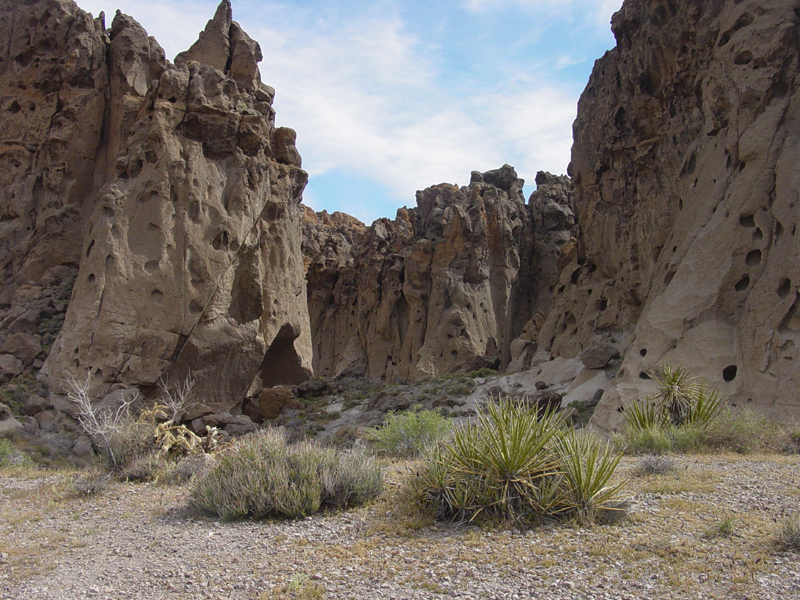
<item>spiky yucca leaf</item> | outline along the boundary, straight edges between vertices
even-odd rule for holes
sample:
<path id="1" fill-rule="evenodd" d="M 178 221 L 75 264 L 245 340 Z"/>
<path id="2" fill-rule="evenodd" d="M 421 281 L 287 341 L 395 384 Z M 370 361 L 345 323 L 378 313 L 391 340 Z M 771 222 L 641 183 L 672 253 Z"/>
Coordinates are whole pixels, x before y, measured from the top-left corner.
<path id="1" fill-rule="evenodd" d="M 624 412 L 627 428 L 648 429 L 655 427 L 662 427 L 669 424 L 669 420 L 665 412 L 654 401 L 646 400 L 642 402 L 635 402 L 625 407 Z"/>
<path id="2" fill-rule="evenodd" d="M 717 390 L 708 388 L 707 386 L 698 386 L 696 391 L 692 408 L 686 423 L 695 424 L 704 427 L 709 426 L 714 419 L 719 415 L 726 405 L 726 398 L 720 394 Z"/>
<path id="3" fill-rule="evenodd" d="M 667 415 L 672 423 L 676 425 L 682 425 L 688 419 L 700 385 L 697 379 L 689 375 L 689 370 L 682 366 L 674 368 L 665 363 L 659 370 L 648 371 L 648 375 L 659 384 L 659 391 L 649 397 L 648 401 L 653 402 L 663 413 Z"/>
<path id="4" fill-rule="evenodd" d="M 580 522 L 592 522 L 599 510 L 618 510 L 620 494 L 625 482 L 609 483 L 621 458 L 622 454 L 613 450 L 609 444 L 590 432 L 573 430 L 558 438 L 556 444 L 562 462 L 567 489 L 565 496 L 566 503 Z"/>

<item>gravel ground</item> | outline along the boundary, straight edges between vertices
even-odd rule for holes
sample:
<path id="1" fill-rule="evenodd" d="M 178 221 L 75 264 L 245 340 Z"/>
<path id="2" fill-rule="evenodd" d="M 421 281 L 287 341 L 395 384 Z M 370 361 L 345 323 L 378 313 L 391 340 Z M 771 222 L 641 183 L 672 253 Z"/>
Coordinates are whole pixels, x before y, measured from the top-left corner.
<path id="1" fill-rule="evenodd" d="M 676 458 L 677 469 L 672 474 L 642 477 L 633 474 L 637 459 L 625 458 L 618 473 L 629 478 L 630 518 L 620 524 L 580 528 L 569 526 L 544 527 L 528 532 L 482 530 L 472 526 L 435 525 L 398 510 L 398 493 L 406 466 L 393 466 L 384 497 L 364 508 L 292 522 L 222 522 L 186 513 L 187 487 L 116 483 L 96 497 L 76 497 L 66 475 L 0 476 L 0 598 L 17 600 L 98 598 L 181 599 L 355 598 L 360 599 L 486 598 L 491 599 L 538 598 L 557 600 L 672 598 L 800 599 L 800 556 L 778 550 L 773 542 L 780 519 L 800 508 L 800 457 L 689 456 Z"/>

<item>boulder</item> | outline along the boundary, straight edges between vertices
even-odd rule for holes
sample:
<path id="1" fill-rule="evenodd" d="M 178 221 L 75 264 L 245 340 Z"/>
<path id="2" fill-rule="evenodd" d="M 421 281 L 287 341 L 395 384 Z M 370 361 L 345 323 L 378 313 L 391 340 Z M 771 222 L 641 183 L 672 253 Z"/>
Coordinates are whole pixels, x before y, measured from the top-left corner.
<path id="1" fill-rule="evenodd" d="M 581 360 L 584 366 L 588 369 L 603 369 L 614 359 L 621 357 L 620 350 L 608 343 L 599 343 L 586 350 L 581 356 Z"/>
<path id="2" fill-rule="evenodd" d="M 10 354 L 22 361 L 26 365 L 31 365 L 33 362 L 42 351 L 41 340 L 40 336 L 27 333 L 10 333 L 0 348 L 0 354 Z"/>
<path id="3" fill-rule="evenodd" d="M 24 432 L 24 427 L 12 414 L 8 406 L 4 404 L 0 404 L 0 436 L 9 436 Z"/>
<path id="4" fill-rule="evenodd" d="M 21 360 L 10 354 L 0 354 L 0 383 L 4 383 L 12 379 L 23 372 L 24 366 Z"/>

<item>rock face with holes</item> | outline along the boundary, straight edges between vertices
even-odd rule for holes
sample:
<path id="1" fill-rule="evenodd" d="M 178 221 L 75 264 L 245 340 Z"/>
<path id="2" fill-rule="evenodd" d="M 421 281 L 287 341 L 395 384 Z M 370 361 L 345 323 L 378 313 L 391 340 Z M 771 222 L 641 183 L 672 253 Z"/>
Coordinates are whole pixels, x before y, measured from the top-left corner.
<path id="1" fill-rule="evenodd" d="M 537 178 L 540 188 L 527 206 L 522 195 L 523 182 L 509 165 L 486 173 L 473 172 L 469 186 L 441 184 L 417 193 L 417 209 L 400 209 L 395 220 L 380 219 L 360 234 L 333 230 L 320 241 L 319 225 L 307 233 L 309 255 L 308 282 L 309 309 L 312 326 L 315 374 L 324 377 L 364 374 L 373 379 L 415 380 L 460 370 L 507 366 L 512 360 L 512 350 L 533 343 L 528 338 L 512 345 L 522 334 L 526 324 L 547 300 L 557 277 L 555 258 L 570 241 L 574 218 L 571 207 L 571 185 L 567 178 L 540 173 Z"/>
<path id="2" fill-rule="evenodd" d="M 618 46 L 598 61 L 579 103 L 571 168 L 576 188 L 576 212 L 581 226 L 575 256 L 563 272 L 552 310 L 537 334 L 540 345 L 556 355 L 572 357 L 616 335 L 630 344 L 621 370 L 603 397 L 592 422 L 606 431 L 622 425 L 621 407 L 651 390 L 642 373 L 664 362 L 685 365 L 730 396 L 734 404 L 758 406 L 778 417 L 800 410 L 800 268 L 796 230 L 800 215 L 800 62 L 798 3 L 787 0 L 700 1 L 682 2 L 627 0 L 611 22 Z"/>
<path id="3" fill-rule="evenodd" d="M 0 66 L 2 125 L 0 235 L 3 285 L 0 301 L 13 314 L 2 321 L 3 335 L 18 332 L 33 335 L 38 315 L 30 315 L 29 325 L 10 326 L 27 297 L 39 302 L 52 290 L 74 285 L 61 332 L 49 350 L 40 372 L 54 392 L 64 391 L 69 378 L 92 374 L 95 394 L 121 387 L 149 388 L 161 377 L 180 378 L 192 370 L 205 403 L 213 408 L 228 406 L 264 386 L 298 383 L 310 375 L 311 347 L 300 240 L 301 196 L 306 180 L 291 130 L 274 127 L 273 90 L 259 81 L 260 48 L 232 19 L 230 1 L 224 0 L 196 43 L 171 64 L 156 41 L 132 18 L 117 12 L 110 29 L 68 0 L 0 1 L 0 36 L 4 41 Z M 36 360 L 36 345 L 48 340 L 13 339 L 21 361 Z"/>

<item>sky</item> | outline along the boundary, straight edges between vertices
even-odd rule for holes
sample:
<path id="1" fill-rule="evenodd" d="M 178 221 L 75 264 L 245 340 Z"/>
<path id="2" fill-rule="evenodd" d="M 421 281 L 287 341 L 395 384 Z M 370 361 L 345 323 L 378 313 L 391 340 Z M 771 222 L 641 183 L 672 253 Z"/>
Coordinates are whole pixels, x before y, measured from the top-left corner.
<path id="1" fill-rule="evenodd" d="M 260 45 L 265 59 L 260 64 L 262 81 L 276 89 L 276 124 L 297 130 L 297 145 L 310 176 L 303 202 L 316 210 L 343 211 L 369 223 L 380 217 L 393 217 L 400 206 L 415 207 L 415 191 L 440 183 L 468 184 L 471 170 L 486 171 L 509 163 L 526 182 L 526 196 L 535 189 L 534 177 L 539 170 L 565 174 L 568 165 L 578 98 L 588 81 L 594 61 L 615 45 L 609 21 L 623 0 L 232 0 L 234 18 Z M 164 48 L 169 59 L 192 45 L 219 2 L 202 0 L 76 0 L 82 8 L 96 15 L 105 10 L 108 28 L 117 9 L 134 17 Z"/>

